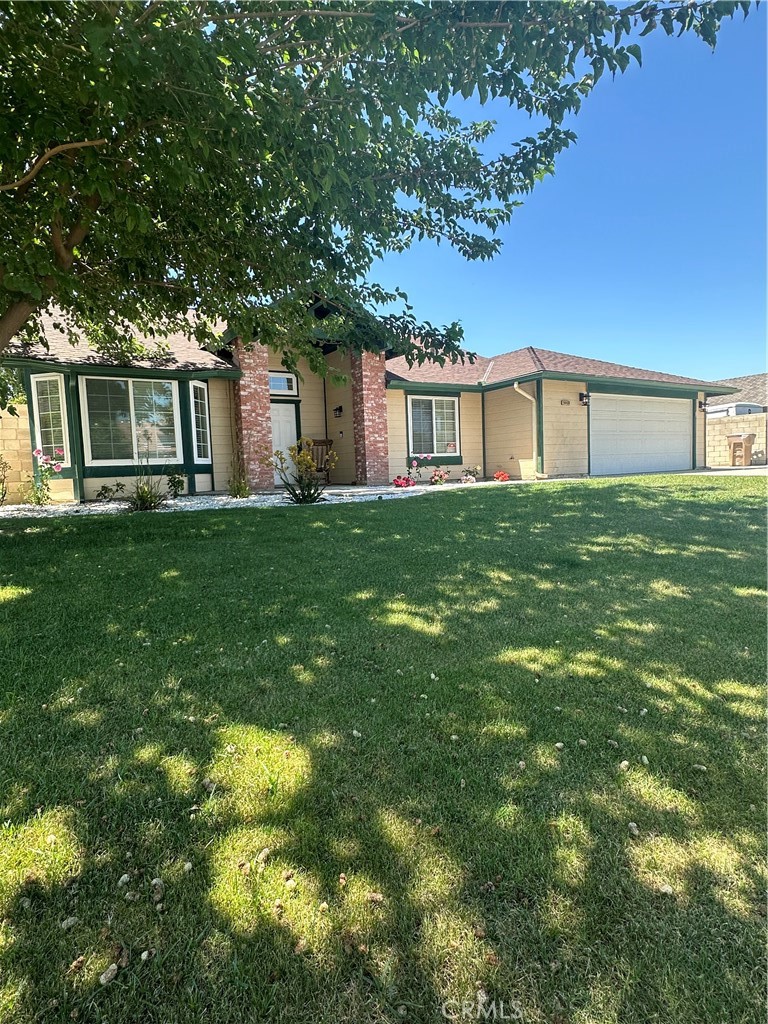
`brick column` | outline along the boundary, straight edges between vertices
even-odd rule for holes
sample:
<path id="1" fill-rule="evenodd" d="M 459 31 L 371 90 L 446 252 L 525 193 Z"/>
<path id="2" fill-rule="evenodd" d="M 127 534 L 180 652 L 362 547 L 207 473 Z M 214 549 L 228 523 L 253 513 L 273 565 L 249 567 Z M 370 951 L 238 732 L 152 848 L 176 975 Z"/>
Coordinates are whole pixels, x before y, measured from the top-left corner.
<path id="1" fill-rule="evenodd" d="M 353 354 L 351 359 L 352 379 L 353 417 L 356 479 L 358 484 L 383 484 L 389 482 L 386 384 L 384 355 L 364 351 L 361 355 Z"/>
<path id="2" fill-rule="evenodd" d="M 235 361 L 244 374 L 234 387 L 236 412 L 237 440 L 241 450 L 248 482 L 252 490 L 272 489 L 274 485 L 274 475 L 271 468 L 263 466 L 259 461 L 265 451 L 272 452 L 272 433 L 269 391 L 268 350 L 265 346 L 256 344 L 248 351 L 237 341 L 234 351 Z"/>

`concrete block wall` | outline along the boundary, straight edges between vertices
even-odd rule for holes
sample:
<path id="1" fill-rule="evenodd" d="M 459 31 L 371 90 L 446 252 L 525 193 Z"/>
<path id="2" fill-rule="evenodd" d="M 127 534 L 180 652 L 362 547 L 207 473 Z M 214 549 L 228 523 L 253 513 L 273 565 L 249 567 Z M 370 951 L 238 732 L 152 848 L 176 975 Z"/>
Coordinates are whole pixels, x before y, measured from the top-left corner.
<path id="1" fill-rule="evenodd" d="M 756 435 L 752 450 L 752 465 L 766 465 L 767 427 L 768 413 L 755 413 L 741 416 L 727 417 L 707 417 L 706 428 L 706 466 L 711 467 L 730 466 L 730 454 L 727 436 L 734 434 L 754 433 Z"/>

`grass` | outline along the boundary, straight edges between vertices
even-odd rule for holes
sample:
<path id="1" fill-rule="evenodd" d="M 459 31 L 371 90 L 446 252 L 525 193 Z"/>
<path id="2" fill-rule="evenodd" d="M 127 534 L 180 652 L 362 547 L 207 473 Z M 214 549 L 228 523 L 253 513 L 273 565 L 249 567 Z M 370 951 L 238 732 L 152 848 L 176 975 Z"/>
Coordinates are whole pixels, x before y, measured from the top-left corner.
<path id="1" fill-rule="evenodd" d="M 765 480 L 745 478 L 657 478 L 458 491 L 365 505 L 6 522 L 0 526 L 0 1018 L 5 1022 L 344 1022 L 441 1021 L 444 1001 L 456 1020 L 479 1019 L 477 1007 L 531 1023 L 763 1021 L 764 858 Z M 164 882 L 162 911 L 153 903 L 151 881 Z M 120 960 L 117 979 L 102 987 L 99 975 Z"/>

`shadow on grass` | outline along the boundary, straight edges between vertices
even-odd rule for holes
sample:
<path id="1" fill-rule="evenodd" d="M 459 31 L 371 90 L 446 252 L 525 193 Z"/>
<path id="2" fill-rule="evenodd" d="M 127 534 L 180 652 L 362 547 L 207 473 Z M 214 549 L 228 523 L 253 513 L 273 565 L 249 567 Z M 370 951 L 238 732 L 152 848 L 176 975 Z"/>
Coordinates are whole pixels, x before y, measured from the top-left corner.
<path id="1" fill-rule="evenodd" d="M 0 636 L 5 644 L 0 760 L 4 851 L 0 879 L 0 1006 L 8 1020 L 435 1021 L 464 1001 L 539 1021 L 720 1021 L 763 1017 L 760 982 L 762 852 L 761 777 L 764 590 L 763 499 L 753 480 L 726 486 L 674 481 L 468 491 L 373 506 L 15 523 L 1 534 Z M 98 974 L 127 952 L 131 960 L 104 989 Z M 152 901 L 150 881 L 160 875 L 166 886 L 161 913 Z"/>

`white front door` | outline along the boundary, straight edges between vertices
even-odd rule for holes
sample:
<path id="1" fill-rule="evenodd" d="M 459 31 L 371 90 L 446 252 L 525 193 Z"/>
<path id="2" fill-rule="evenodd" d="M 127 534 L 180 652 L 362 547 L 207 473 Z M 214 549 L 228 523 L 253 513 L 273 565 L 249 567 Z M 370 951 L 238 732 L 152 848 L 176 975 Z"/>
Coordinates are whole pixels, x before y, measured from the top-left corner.
<path id="1" fill-rule="evenodd" d="M 591 393 L 590 398 L 590 429 L 591 475 L 605 475 L 687 470 L 692 468 L 692 400 Z"/>
<path id="2" fill-rule="evenodd" d="M 289 447 L 297 442 L 297 432 L 295 403 L 278 403 L 272 402 L 271 407 L 272 443 L 273 450 L 284 452 L 287 460 L 291 461 L 288 452 Z M 280 485 L 281 481 L 277 473 L 275 473 L 275 484 Z"/>

